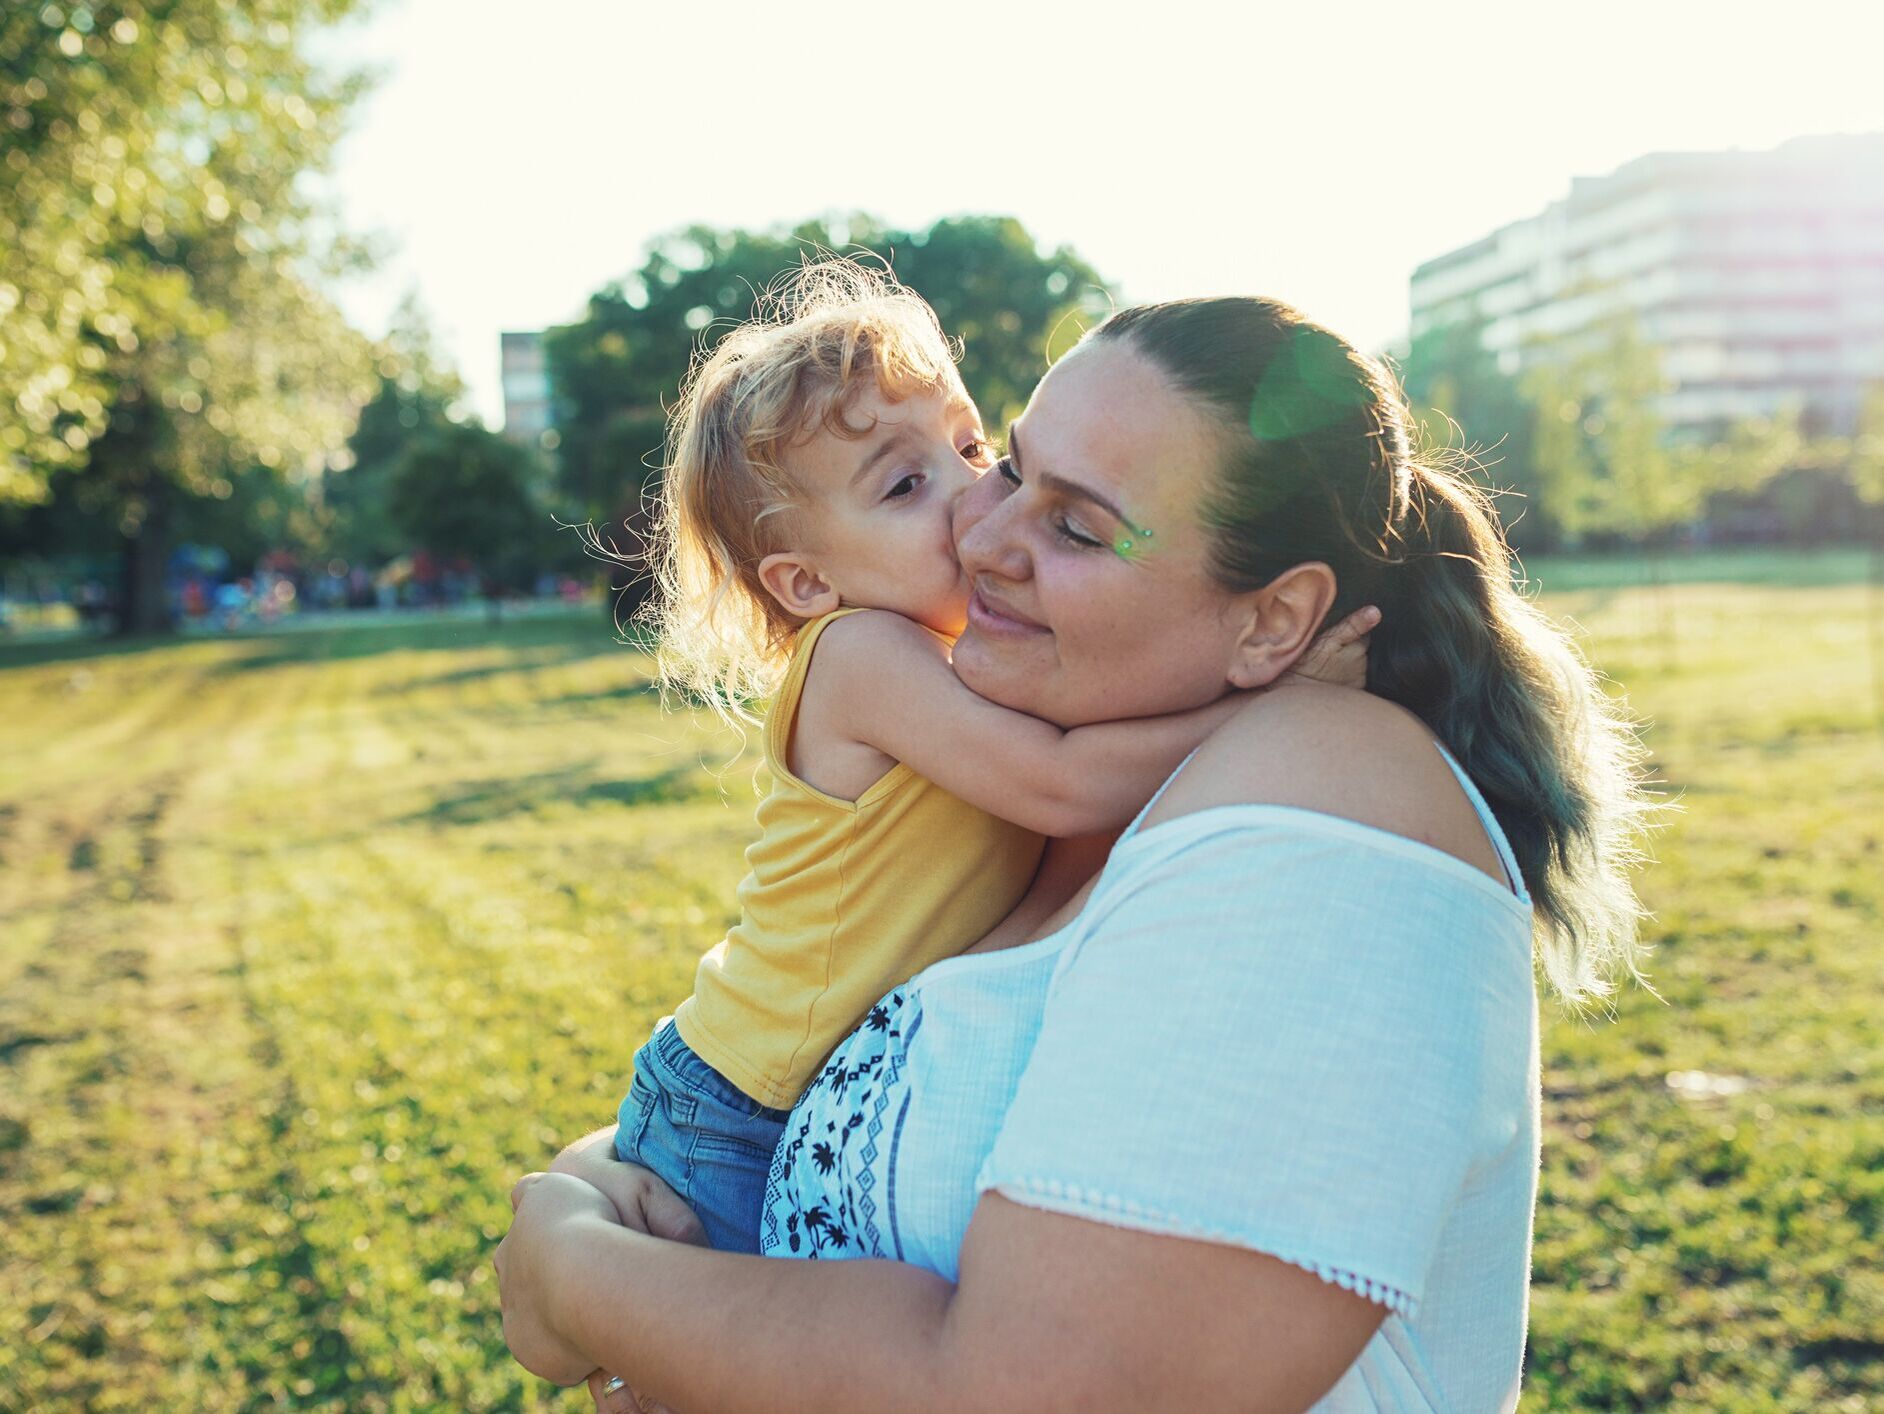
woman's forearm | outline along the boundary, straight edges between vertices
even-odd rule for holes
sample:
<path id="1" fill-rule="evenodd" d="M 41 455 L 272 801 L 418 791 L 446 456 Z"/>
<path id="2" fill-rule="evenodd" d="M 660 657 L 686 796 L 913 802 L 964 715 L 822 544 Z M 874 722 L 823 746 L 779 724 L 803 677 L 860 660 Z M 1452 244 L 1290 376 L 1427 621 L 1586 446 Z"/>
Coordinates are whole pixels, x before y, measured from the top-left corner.
<path id="1" fill-rule="evenodd" d="M 569 1272 L 557 1321 L 567 1339 L 602 1368 L 623 1375 L 637 1390 L 680 1410 L 712 1410 L 724 1414 L 789 1407 L 824 1411 L 959 1408 L 962 1387 L 950 1370 L 948 1316 L 954 1285 L 913 1266 L 878 1260 L 830 1262 L 788 1261 L 716 1252 L 653 1238 L 598 1220 L 572 1225 L 561 1262 Z"/>

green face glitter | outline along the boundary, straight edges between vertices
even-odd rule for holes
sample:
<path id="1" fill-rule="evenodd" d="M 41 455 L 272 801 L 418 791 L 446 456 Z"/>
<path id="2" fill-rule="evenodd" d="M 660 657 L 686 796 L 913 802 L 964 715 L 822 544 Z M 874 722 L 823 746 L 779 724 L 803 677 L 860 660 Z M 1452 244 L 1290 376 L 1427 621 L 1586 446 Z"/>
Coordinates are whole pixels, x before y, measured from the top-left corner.
<path id="1" fill-rule="evenodd" d="M 1114 551 L 1121 559 L 1130 560 L 1137 558 L 1135 551 L 1141 552 L 1144 548 L 1143 543 L 1153 538 L 1152 530 L 1131 526 L 1129 535 L 1117 539 L 1111 544 Z"/>

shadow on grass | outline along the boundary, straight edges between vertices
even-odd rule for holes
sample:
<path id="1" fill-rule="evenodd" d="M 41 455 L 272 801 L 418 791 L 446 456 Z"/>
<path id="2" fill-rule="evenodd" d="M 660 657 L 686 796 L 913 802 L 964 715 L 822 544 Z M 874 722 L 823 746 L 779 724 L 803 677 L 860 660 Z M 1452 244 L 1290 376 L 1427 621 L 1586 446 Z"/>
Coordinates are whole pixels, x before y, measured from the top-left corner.
<path id="1" fill-rule="evenodd" d="M 446 618 L 428 621 L 380 620 L 369 614 L 320 626 L 222 634 L 199 633 L 129 638 L 84 634 L 18 643 L 0 642 L 0 671 L 78 661 L 126 657 L 200 646 L 238 650 L 212 669 L 219 677 L 288 666 L 350 660 L 392 652 L 470 651 L 485 648 L 537 648 L 564 653 L 557 662 L 621 651 L 624 644 L 611 624 L 591 610 L 569 611 L 506 619 L 494 624 L 480 618 Z M 643 646 L 632 637 L 629 646 Z"/>
<path id="2" fill-rule="evenodd" d="M 473 665 L 433 675 L 404 678 L 382 684 L 375 691 L 376 696 L 402 696 L 437 688 L 450 689 L 497 678 L 562 666 L 624 650 L 615 642 L 574 641 L 516 648 L 500 661 Z M 637 696 L 648 689 L 647 679 L 641 677 L 633 683 L 610 691 L 540 699 L 531 706 L 554 706 L 579 700 Z M 501 646 L 485 643 L 478 647 Z"/>
<path id="3" fill-rule="evenodd" d="M 540 699 L 538 705 L 545 708 L 578 707 L 616 703 L 644 697 L 658 697 L 660 692 L 659 684 L 646 677 L 611 688 L 571 693 Z"/>
<path id="4" fill-rule="evenodd" d="M 568 662 L 620 651 L 621 645 L 608 628 L 590 615 L 525 619 L 495 623 L 471 620 L 447 621 L 434 624 L 364 625 L 263 636 L 252 639 L 256 650 L 228 660 L 215 669 L 221 675 L 241 674 L 289 666 L 354 660 L 396 652 L 467 652 L 495 648 L 512 650 L 522 655 L 517 661 L 462 671 L 465 679 Z M 427 680 L 392 685 L 392 692 L 426 684 Z M 445 674 L 439 681 L 450 681 L 456 674 Z"/>
<path id="5" fill-rule="evenodd" d="M 693 764 L 678 765 L 639 779 L 597 780 L 591 763 L 538 773 L 468 782 L 400 821 L 446 827 L 486 823 L 559 805 L 629 807 L 694 800 L 712 792 Z"/>
<path id="6" fill-rule="evenodd" d="M 170 649 L 197 640 L 174 637 L 117 638 L 81 632 L 69 636 L 16 643 L 0 642 L 0 671 L 84 660 L 137 656 L 160 650 Z"/>

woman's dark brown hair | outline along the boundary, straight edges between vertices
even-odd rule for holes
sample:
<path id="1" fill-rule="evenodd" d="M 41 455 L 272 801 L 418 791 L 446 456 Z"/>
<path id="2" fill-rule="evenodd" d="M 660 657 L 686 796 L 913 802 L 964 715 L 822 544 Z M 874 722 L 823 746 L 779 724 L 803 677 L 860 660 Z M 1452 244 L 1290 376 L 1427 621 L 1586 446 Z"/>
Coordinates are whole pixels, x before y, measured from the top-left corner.
<path id="1" fill-rule="evenodd" d="M 1219 427 L 1224 451 L 1220 478 L 1205 500 L 1214 578 L 1235 593 L 1259 588 L 1293 565 L 1318 560 L 1333 569 L 1338 587 L 1329 622 L 1371 602 L 1383 611 L 1368 648 L 1368 689 L 1418 715 L 1479 785 L 1510 841 L 1535 904 L 1540 958 L 1551 984 L 1571 1000 L 1604 994 L 1620 972 L 1638 976 L 1638 904 L 1630 880 L 1650 804 L 1643 790 L 1642 753 L 1627 718 L 1564 632 L 1516 590 L 1511 556 L 1489 498 L 1455 466 L 1420 456 L 1408 405 L 1387 368 L 1285 305 L 1256 297 L 1181 300 L 1118 311 L 1092 332 L 1094 338 L 1124 341 L 1151 361 Z"/>

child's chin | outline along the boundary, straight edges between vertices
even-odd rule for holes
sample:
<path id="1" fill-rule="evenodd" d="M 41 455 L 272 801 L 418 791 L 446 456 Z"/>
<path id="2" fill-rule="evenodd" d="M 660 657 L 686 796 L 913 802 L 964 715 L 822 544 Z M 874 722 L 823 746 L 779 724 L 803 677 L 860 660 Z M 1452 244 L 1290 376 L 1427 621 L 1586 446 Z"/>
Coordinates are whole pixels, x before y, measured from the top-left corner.
<path id="1" fill-rule="evenodd" d="M 935 632 L 951 639 L 958 638 L 967 626 L 967 595 L 942 607 L 924 621 Z"/>

